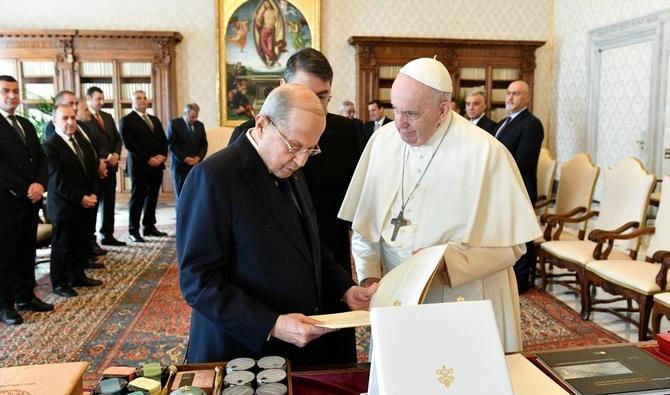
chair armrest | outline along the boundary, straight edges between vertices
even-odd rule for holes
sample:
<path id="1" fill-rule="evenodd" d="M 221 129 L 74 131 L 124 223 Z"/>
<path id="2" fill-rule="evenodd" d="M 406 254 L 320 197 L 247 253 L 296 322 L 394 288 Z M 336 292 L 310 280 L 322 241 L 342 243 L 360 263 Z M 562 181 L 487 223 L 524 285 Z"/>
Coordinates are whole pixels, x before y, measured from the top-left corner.
<path id="1" fill-rule="evenodd" d="M 666 254 L 662 255 L 663 259 L 659 262 L 661 263 L 661 267 L 655 279 L 655 281 L 659 286 L 662 292 L 666 289 L 667 283 L 667 274 L 670 267 L 670 253 L 667 251 L 657 251 L 659 252 L 663 252 Z M 656 257 L 656 254 L 653 255 Z"/>
<path id="2" fill-rule="evenodd" d="M 664 250 L 659 250 L 655 252 L 652 258 L 652 262 L 661 263 L 667 254 L 668 257 L 669 255 L 670 257 L 670 251 Z"/>
<path id="3" fill-rule="evenodd" d="M 538 196 L 537 201 L 534 205 L 535 210 L 536 209 L 540 209 L 555 203 L 555 199 L 549 199 L 548 200 L 546 196 Z"/>
<path id="4" fill-rule="evenodd" d="M 648 228 L 641 228 L 626 234 L 622 234 L 596 229 L 589 234 L 589 240 L 593 241 L 597 243 L 592 256 L 597 260 L 606 260 L 613 249 L 614 240 L 627 240 L 635 238 L 645 234 L 655 234 L 655 227 L 650 227 Z M 624 231 L 633 227 L 637 227 L 639 223 L 632 221 L 621 227 L 616 229 L 616 231 Z M 607 242 L 607 247 L 605 251 L 601 250 L 605 242 Z"/>
<path id="5" fill-rule="evenodd" d="M 630 239 L 639 236 L 639 235 L 649 233 L 648 229 L 653 229 L 650 234 L 652 234 L 656 230 L 653 228 L 642 228 L 636 231 L 623 235 L 622 233 L 627 230 L 633 228 L 637 228 L 639 225 L 639 223 L 635 221 L 631 221 L 618 228 L 611 230 L 595 229 L 591 231 L 588 237 L 590 241 L 597 242 L 602 239 L 603 241 L 610 238 L 626 240 L 624 239 Z M 643 232 L 636 235 L 636 232 L 647 229 Z M 635 236 L 626 237 L 630 235 L 634 235 Z"/>
<path id="6" fill-rule="evenodd" d="M 565 223 L 577 223 L 584 222 L 589 219 L 599 214 L 599 211 L 591 211 L 580 217 L 573 217 L 566 215 L 554 215 L 551 217 L 547 218 L 547 224 L 558 225 L 556 232 L 552 236 L 549 234 L 552 240 L 560 240 L 560 236 L 562 232 Z M 579 210 L 578 212 L 586 211 L 579 208 L 573 209 L 570 213 L 575 210 Z M 580 240 L 584 237 L 580 232 Z M 547 235 L 545 232 L 545 238 Z"/>

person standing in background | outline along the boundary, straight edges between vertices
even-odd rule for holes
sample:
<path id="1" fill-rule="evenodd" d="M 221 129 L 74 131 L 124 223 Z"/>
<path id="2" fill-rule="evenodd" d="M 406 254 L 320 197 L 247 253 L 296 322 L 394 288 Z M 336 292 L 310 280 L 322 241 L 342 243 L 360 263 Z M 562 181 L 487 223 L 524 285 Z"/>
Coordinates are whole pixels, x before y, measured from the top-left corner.
<path id="1" fill-rule="evenodd" d="M 19 85 L 16 79 L 7 75 L 0 75 L 0 235 L 0 272 L 0 320 L 7 325 L 17 325 L 22 323 L 23 319 L 17 310 L 48 311 L 53 310 L 53 305 L 44 302 L 35 296 L 34 289 L 36 284 L 34 271 L 38 214 L 47 182 L 48 172 L 47 161 L 39 142 L 35 128 L 28 120 L 15 114 L 16 110 L 20 103 Z"/>
<path id="2" fill-rule="evenodd" d="M 99 87 L 93 86 L 86 91 L 86 98 L 92 117 L 86 124 L 89 129 L 97 133 L 99 142 L 98 155 L 104 162 L 107 173 L 107 177 L 101 178 L 99 199 L 99 203 L 102 219 L 99 232 L 102 237 L 101 244 L 111 246 L 125 246 L 126 243 L 114 238 L 115 204 L 118 166 L 122 148 L 122 142 L 113 117 L 103 110 L 105 100 L 104 93 Z"/>
<path id="3" fill-rule="evenodd" d="M 173 186 L 176 202 L 178 198 L 185 180 L 190 170 L 206 156 L 208 145 L 205 129 L 203 123 L 198 120 L 200 107 L 195 103 L 187 103 L 184 108 L 182 117 L 173 119 L 169 122 L 167 133 L 169 151 L 171 156 L 171 163 L 170 167 L 173 181 Z"/>
<path id="4" fill-rule="evenodd" d="M 158 118 L 147 113 L 148 100 L 145 92 L 140 90 L 134 92 L 132 96 L 132 111 L 121 119 L 120 128 L 122 139 L 128 152 L 128 169 L 132 182 L 131 195 L 129 203 L 129 239 L 134 242 L 145 242 L 144 238 L 140 234 L 140 220 L 143 212 L 142 224 L 144 236 L 166 237 L 167 233 L 160 231 L 156 228 L 156 210 L 168 149 L 167 139 L 161 123 Z"/>

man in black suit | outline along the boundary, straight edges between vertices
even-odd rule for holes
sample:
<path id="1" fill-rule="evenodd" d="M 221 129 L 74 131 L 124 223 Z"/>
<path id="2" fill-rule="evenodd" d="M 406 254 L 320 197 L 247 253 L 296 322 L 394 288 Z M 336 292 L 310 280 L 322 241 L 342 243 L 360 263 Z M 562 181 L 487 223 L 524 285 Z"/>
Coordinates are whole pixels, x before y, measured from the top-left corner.
<path id="1" fill-rule="evenodd" d="M 485 115 L 486 107 L 486 98 L 483 92 L 477 92 L 473 92 L 468 95 L 465 100 L 465 105 L 467 117 L 470 121 L 482 129 L 493 135 L 497 124 Z"/>
<path id="2" fill-rule="evenodd" d="M 257 358 L 264 355 L 283 355 L 296 365 L 348 362 L 355 361 L 355 354 L 329 330 L 314 326 L 319 322 L 307 316 L 332 312 L 335 305 L 353 309 L 365 309 L 377 287 L 366 289 L 354 285 L 352 278 L 319 243 L 316 218 L 304 176 L 300 170 L 310 157 L 319 153 L 319 138 L 325 126 L 324 110 L 316 96 L 305 86 L 287 83 L 275 89 L 268 95 L 256 119 L 256 125 L 228 147 L 214 154 L 192 170 L 184 185 L 180 198 L 190 203 L 177 206 L 177 254 L 180 267 L 180 286 L 185 299 L 193 309 L 187 358 L 189 363 L 217 361 L 245 356 Z"/>
<path id="3" fill-rule="evenodd" d="M 98 156 L 103 163 L 107 175 L 100 180 L 100 188 L 99 203 L 102 219 L 99 231 L 102 237 L 101 244 L 112 246 L 123 246 L 127 244 L 114 238 L 115 205 L 118 165 L 122 148 L 122 142 L 113 117 L 103 110 L 105 100 L 103 91 L 98 86 L 91 86 L 86 93 L 87 104 L 91 113 L 91 119 L 84 124 L 98 137 Z"/>
<path id="4" fill-rule="evenodd" d="M 88 253 L 93 259 L 86 264 L 86 268 L 105 268 L 102 264 L 95 261 L 95 257 L 104 255 L 108 252 L 98 245 L 95 232 L 97 218 L 96 211 L 90 210 L 86 212 L 91 216 L 89 219 L 89 229 L 90 231 Z M 69 106 L 77 113 L 79 110 L 79 99 L 72 91 L 64 90 L 57 93 L 54 99 L 54 107 Z M 88 144 L 92 145 L 97 155 L 97 153 L 100 143 L 97 133 L 93 131 L 82 121 L 77 121 L 76 126 Z M 48 140 L 55 132 L 54 121 L 45 124 L 44 129 L 45 140 Z M 98 173 L 102 179 L 107 176 L 106 166 L 103 160 L 98 157 Z"/>
<path id="5" fill-rule="evenodd" d="M 155 227 L 156 221 L 155 213 L 167 156 L 168 146 L 166 135 L 159 119 L 147 113 L 148 101 L 144 91 L 135 91 L 132 96 L 132 103 L 133 111 L 121 119 L 120 130 L 122 138 L 128 152 L 128 169 L 132 182 L 131 195 L 129 203 L 129 236 L 132 242 L 145 242 L 140 233 L 140 218 L 144 208 L 144 215 L 142 221 L 144 236 L 152 236 L 165 237 L 168 233 L 161 232 Z"/>
<path id="6" fill-rule="evenodd" d="M 527 108 L 530 98 L 529 86 L 523 81 L 515 81 L 508 86 L 506 97 L 506 109 L 509 115 L 497 125 L 495 136 L 510 152 L 515 160 L 532 204 L 536 203 L 537 195 L 537 165 L 544 135 L 543 127 L 539 119 L 529 112 Z M 518 260 L 514 267 L 520 294 L 532 286 L 530 280 L 535 266 L 536 252 L 532 241 L 526 244 L 527 253 Z"/>
<path id="7" fill-rule="evenodd" d="M 97 207 L 97 192 L 99 185 L 98 163 L 97 154 L 77 127 L 76 113 L 69 105 L 56 107 L 53 120 L 56 132 L 42 145 L 49 164 L 49 184 L 48 205 L 50 217 L 53 227 L 50 275 L 54 293 L 64 297 L 73 297 L 79 295 L 72 287 L 84 286 L 85 287 L 101 285 L 102 281 L 87 277 L 84 271 L 87 255 L 86 247 L 89 240 L 90 219 Z"/>
<path id="8" fill-rule="evenodd" d="M 170 121 L 168 127 L 168 144 L 171 157 L 171 170 L 173 181 L 173 185 L 176 202 L 184 182 L 191 168 L 201 161 L 206 155 L 208 146 L 205 129 L 203 123 L 197 120 L 200 108 L 196 103 L 189 103 L 184 106 L 183 116 Z"/>
<path id="9" fill-rule="evenodd" d="M 379 100 L 375 99 L 368 102 L 368 111 L 370 119 L 368 122 L 363 125 L 361 139 L 361 145 L 363 149 L 372 135 L 377 129 L 386 124 L 393 121 L 392 119 L 385 116 L 383 104 Z"/>
<path id="10" fill-rule="evenodd" d="M 349 234 L 350 224 L 338 218 L 337 215 L 360 155 L 358 134 L 351 120 L 341 116 L 326 112 L 331 95 L 331 88 L 333 77 L 333 71 L 326 57 L 320 52 L 311 48 L 306 48 L 293 54 L 287 62 L 283 81 L 304 85 L 318 96 L 326 115 L 326 128 L 319 141 L 322 153 L 309 161 L 303 169 L 316 211 L 321 241 L 332 253 L 345 270 L 351 273 L 350 244 Z M 229 144 L 231 144 L 255 125 L 255 120 L 250 120 L 239 126 L 233 132 Z"/>
<path id="11" fill-rule="evenodd" d="M 34 295 L 34 288 L 36 284 L 34 271 L 38 213 L 47 181 L 47 163 L 39 142 L 34 126 L 26 119 L 14 114 L 20 102 L 19 84 L 12 76 L 0 75 L 0 236 L 0 307 L 0 320 L 8 325 L 22 324 L 23 320 L 15 308 L 21 310 L 44 311 L 53 310 L 53 305 L 43 302 Z"/>

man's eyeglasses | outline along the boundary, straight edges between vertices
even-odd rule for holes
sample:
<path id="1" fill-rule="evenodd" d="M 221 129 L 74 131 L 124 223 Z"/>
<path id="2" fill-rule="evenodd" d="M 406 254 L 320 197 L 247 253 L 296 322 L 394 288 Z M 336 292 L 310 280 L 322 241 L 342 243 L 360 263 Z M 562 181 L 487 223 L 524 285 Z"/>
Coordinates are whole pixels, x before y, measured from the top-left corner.
<path id="1" fill-rule="evenodd" d="M 306 154 L 311 157 L 320 154 L 321 150 L 318 144 L 313 148 L 311 149 L 299 147 L 294 147 L 290 144 L 288 140 L 275 124 L 267 117 L 269 124 L 273 126 L 279 136 L 282 140 L 286 146 L 288 152 L 292 154 Z"/>

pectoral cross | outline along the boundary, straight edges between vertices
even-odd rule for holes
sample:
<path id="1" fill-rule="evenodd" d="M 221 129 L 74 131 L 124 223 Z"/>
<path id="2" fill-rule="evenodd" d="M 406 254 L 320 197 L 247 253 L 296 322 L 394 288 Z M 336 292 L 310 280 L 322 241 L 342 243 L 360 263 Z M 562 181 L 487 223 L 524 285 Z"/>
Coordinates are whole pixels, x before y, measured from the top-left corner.
<path id="1" fill-rule="evenodd" d="M 395 241 L 396 238 L 400 227 L 408 225 L 410 221 L 404 218 L 403 213 L 404 215 L 404 210 L 401 210 L 396 218 L 392 218 L 391 223 L 392 224 L 394 225 L 394 229 L 392 234 L 391 241 Z"/>

